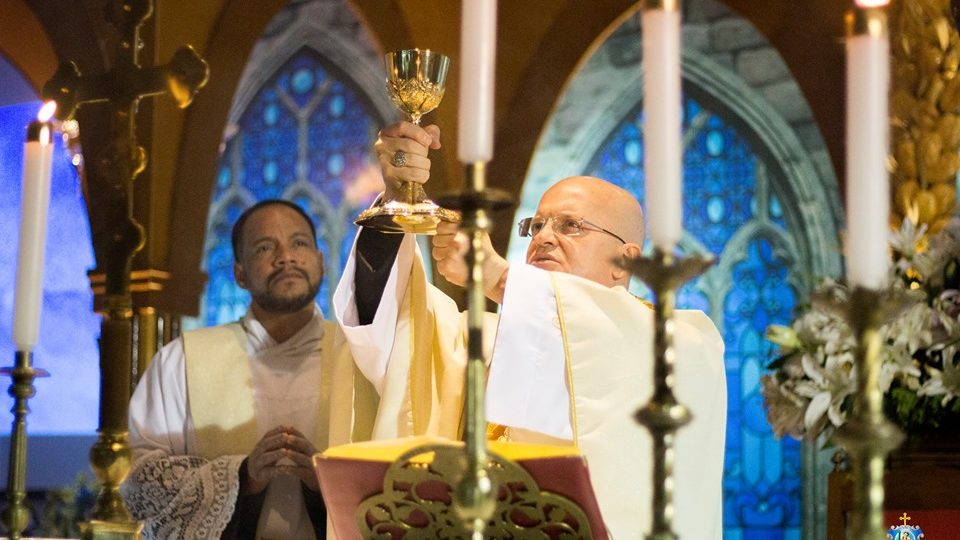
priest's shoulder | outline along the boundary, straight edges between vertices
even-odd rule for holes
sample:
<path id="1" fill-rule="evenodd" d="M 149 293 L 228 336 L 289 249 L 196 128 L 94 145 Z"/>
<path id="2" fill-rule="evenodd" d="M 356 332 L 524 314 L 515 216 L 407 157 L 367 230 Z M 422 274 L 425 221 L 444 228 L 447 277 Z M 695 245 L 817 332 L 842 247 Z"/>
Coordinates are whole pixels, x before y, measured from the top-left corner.
<path id="1" fill-rule="evenodd" d="M 705 343 L 722 349 L 723 345 L 722 337 L 714 322 L 701 310 L 678 310 L 674 313 L 679 321 L 696 329 Z"/>
<path id="2" fill-rule="evenodd" d="M 206 327 L 192 329 L 184 332 L 180 337 L 185 341 L 193 341 L 198 339 L 227 338 L 237 336 L 246 336 L 241 321 L 234 322 Z"/>
<path id="3" fill-rule="evenodd" d="M 205 356 L 224 348 L 238 348 L 246 352 L 246 334 L 242 324 L 238 321 L 232 323 L 196 329 L 184 332 L 180 338 L 185 356 L 188 358 L 200 352 Z"/>

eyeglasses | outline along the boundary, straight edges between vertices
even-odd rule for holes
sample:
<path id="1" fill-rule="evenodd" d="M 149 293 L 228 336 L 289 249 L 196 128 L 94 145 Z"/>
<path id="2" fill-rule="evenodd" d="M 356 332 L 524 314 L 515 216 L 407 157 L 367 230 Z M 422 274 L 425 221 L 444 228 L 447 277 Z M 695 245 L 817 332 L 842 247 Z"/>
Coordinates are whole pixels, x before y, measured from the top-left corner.
<path id="1" fill-rule="evenodd" d="M 520 237 L 534 237 L 546 226 L 548 222 L 552 222 L 552 228 L 555 233 L 567 236 L 581 236 L 584 230 L 596 230 L 611 235 L 622 243 L 626 244 L 625 240 L 616 234 L 606 229 L 588 221 L 583 218 L 576 218 L 568 216 L 556 216 L 548 218 L 536 217 L 522 219 L 518 224 L 518 229 Z M 586 229 L 585 225 L 594 228 L 592 229 Z"/>

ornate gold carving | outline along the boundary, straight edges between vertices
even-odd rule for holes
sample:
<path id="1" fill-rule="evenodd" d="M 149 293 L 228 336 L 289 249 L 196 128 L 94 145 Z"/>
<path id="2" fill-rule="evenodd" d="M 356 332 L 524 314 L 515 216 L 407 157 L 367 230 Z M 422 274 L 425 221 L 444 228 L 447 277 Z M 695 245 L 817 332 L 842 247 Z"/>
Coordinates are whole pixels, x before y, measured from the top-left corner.
<path id="1" fill-rule="evenodd" d="M 453 503 L 453 492 L 466 471 L 464 449 L 458 446 L 430 445 L 411 450 L 392 463 L 384 478 L 383 492 L 364 500 L 357 509 L 356 520 L 363 538 L 469 538 L 473 530 L 457 516 Z M 496 507 L 483 532 L 483 538 L 545 538 L 592 539 L 588 520 L 580 507 L 563 496 L 540 490 L 532 476 L 519 465 L 496 454 L 487 452 L 487 470 L 494 489 Z"/>
<path id="2" fill-rule="evenodd" d="M 890 110 L 891 114 L 891 164 L 893 191 L 892 220 L 896 227 L 907 216 L 916 223 L 927 224 L 932 232 L 940 230 L 952 215 L 956 202 L 955 178 L 960 165 L 960 78 L 957 73 L 960 62 L 960 38 L 951 22 L 949 0 L 914 0 L 902 3 L 896 26 L 897 31 L 891 45 L 893 64 Z"/>

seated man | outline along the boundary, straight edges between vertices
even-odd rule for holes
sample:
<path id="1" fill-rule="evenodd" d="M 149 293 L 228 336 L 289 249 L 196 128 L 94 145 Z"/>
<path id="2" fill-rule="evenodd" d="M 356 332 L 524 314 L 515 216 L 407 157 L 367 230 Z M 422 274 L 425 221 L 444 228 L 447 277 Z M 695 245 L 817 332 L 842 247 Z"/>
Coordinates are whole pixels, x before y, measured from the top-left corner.
<path id="1" fill-rule="evenodd" d="M 145 522 L 144 538 L 325 538 L 325 511 L 310 458 L 328 446 L 370 439 L 376 429 L 397 437 L 396 413 L 381 403 L 377 393 L 363 376 L 358 376 L 339 326 L 325 319 L 314 301 L 323 277 L 323 257 L 316 244 L 315 224 L 303 210 L 288 201 L 268 200 L 255 205 L 241 215 L 232 230 L 236 283 L 251 293 L 250 309 L 240 322 L 186 333 L 160 350 L 139 382 L 130 404 L 130 433 L 135 463 L 122 491 L 134 515 Z M 430 413 L 414 406 L 413 412 L 431 426 Z M 429 385 L 432 375 L 429 371 L 420 377 Z M 427 433 L 426 428 L 408 434 Z"/>
<path id="2" fill-rule="evenodd" d="M 653 317 L 651 308 L 627 291 L 630 275 L 613 263 L 616 258 L 639 255 L 643 238 L 642 214 L 638 202 L 623 189 L 597 178 L 575 177 L 560 181 L 545 193 L 533 218 L 521 221 L 520 235 L 532 237 L 525 266 L 512 267 L 485 242 L 484 286 L 487 297 L 502 304 L 490 372 L 487 399 L 488 421 L 507 427 L 504 436 L 519 441 L 577 445 L 588 460 L 592 481 L 604 520 L 614 538 L 631 538 L 651 528 L 652 446 L 648 431 L 633 420 L 633 413 L 652 396 Z M 713 323 L 701 312 L 678 311 L 676 318 L 676 395 L 691 410 L 694 420 L 677 433 L 675 456 L 674 530 L 684 539 L 719 539 L 722 533 L 721 501 L 726 399 L 722 341 Z M 357 362 L 364 362 L 374 384 L 389 367 L 389 346 L 400 332 L 396 322 L 407 316 L 400 304 L 418 303 L 412 296 L 422 289 L 429 298 L 437 291 L 416 282 L 424 280 L 415 243 L 410 235 L 400 240 L 364 228 L 337 292 L 335 311 L 346 332 L 365 344 L 365 350 L 353 349 Z M 428 148 L 438 146 L 439 131 L 403 123 L 384 128 L 375 148 L 384 170 L 388 195 L 398 191 L 400 181 L 425 182 L 429 175 Z M 443 225 L 432 243 L 437 270 L 454 284 L 464 284 L 466 239 L 451 225 Z M 355 313 L 379 301 L 369 325 L 360 324 Z M 434 319 L 457 320 L 457 311 L 438 311 L 449 306 L 435 302 Z M 360 285 L 375 282 L 374 274 L 388 281 L 385 289 Z M 392 158 L 397 151 L 405 152 L 404 167 L 396 166 Z"/>

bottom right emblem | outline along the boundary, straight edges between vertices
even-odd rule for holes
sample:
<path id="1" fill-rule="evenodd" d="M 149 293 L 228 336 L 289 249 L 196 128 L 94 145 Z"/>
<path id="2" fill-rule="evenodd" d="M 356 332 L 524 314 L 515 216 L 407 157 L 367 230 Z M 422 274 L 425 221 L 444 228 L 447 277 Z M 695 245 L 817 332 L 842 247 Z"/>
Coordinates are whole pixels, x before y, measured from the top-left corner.
<path id="1" fill-rule="evenodd" d="M 906 523 L 912 519 L 904 512 L 902 516 L 898 519 L 903 523 L 899 525 L 891 525 L 887 535 L 887 539 L 892 540 L 919 540 L 924 538 L 924 534 L 918 525 L 909 525 Z"/>

